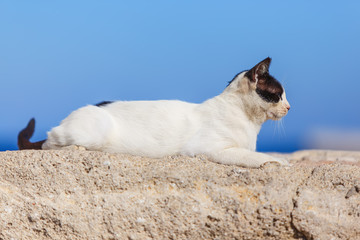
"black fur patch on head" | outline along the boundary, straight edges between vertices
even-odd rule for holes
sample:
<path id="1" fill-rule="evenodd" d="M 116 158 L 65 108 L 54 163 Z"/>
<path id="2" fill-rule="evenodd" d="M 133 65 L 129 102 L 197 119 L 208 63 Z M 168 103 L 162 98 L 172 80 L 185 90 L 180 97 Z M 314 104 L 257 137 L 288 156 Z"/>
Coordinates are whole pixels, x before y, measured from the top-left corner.
<path id="1" fill-rule="evenodd" d="M 113 103 L 113 101 L 103 101 L 95 105 L 96 106 L 100 107 Z"/>
<path id="2" fill-rule="evenodd" d="M 244 75 L 252 82 L 256 84 L 256 92 L 261 98 L 267 102 L 275 103 L 279 102 L 284 91 L 282 85 L 273 77 L 269 73 L 269 67 L 272 59 L 268 57 L 256 65 Z"/>
<path id="3" fill-rule="evenodd" d="M 284 91 L 282 85 L 273 77 L 269 73 L 269 67 L 271 62 L 271 58 L 269 57 L 256 64 L 251 70 L 240 72 L 229 82 L 227 86 L 229 86 L 241 73 L 245 72 L 244 77 L 248 78 L 251 83 L 256 83 L 256 92 L 264 101 L 268 102 L 275 103 L 279 102 L 282 97 Z"/>
<path id="4" fill-rule="evenodd" d="M 259 77 L 256 88 L 256 92 L 261 98 L 267 102 L 270 102 L 275 103 L 279 102 L 282 97 L 283 91 L 284 91 L 282 85 L 273 77 L 270 74 L 266 73 Z"/>

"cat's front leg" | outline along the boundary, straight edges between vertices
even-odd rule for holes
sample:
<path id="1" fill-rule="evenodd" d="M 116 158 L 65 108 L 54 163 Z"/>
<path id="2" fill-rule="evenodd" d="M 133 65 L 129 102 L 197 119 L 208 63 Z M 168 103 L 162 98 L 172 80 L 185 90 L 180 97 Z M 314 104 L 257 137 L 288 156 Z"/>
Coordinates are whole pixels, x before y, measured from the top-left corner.
<path id="1" fill-rule="evenodd" d="M 252 168 L 257 168 L 264 164 L 268 162 L 276 162 L 282 165 L 288 165 L 287 161 L 283 159 L 279 159 L 263 153 L 255 152 L 246 149 L 238 148 L 230 148 L 218 152 L 210 153 L 209 156 L 212 161 L 223 164 L 230 165 L 235 165 Z"/>

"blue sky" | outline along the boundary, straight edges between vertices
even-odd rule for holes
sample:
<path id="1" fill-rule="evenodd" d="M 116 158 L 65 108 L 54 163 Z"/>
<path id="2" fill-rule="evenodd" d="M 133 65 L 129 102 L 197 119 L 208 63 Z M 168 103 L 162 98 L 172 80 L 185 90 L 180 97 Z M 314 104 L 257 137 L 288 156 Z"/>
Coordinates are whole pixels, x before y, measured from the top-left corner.
<path id="1" fill-rule="evenodd" d="M 46 139 L 46 132 L 56 125 L 72 111 L 82 106 L 106 100 L 138 100 L 177 99 L 198 103 L 221 93 L 233 76 L 239 72 L 250 68 L 258 62 L 269 56 L 273 59 L 270 71 L 284 86 L 292 109 L 281 123 L 270 121 L 265 124 L 259 135 L 258 149 L 264 151 L 290 151 L 318 146 L 308 144 L 314 133 L 321 136 L 322 132 L 360 132 L 359 90 L 360 82 L 358 71 L 360 52 L 360 1 L 298 1 L 127 1 L 36 1 L 0 1 L 0 75 L 1 87 L 0 150 L 16 149 L 16 136 L 31 117 L 36 117 L 37 123 L 34 140 Z"/>

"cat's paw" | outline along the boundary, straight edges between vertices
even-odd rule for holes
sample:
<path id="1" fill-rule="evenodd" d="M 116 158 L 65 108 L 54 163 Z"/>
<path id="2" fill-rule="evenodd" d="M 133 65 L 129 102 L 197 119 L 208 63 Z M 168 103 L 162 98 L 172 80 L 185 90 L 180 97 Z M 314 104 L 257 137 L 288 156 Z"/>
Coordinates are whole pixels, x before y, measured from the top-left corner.
<path id="1" fill-rule="evenodd" d="M 288 166 L 290 165 L 287 159 L 283 158 L 276 158 L 276 159 L 281 165 Z"/>
<path id="2" fill-rule="evenodd" d="M 271 168 L 275 166 L 276 167 L 278 167 L 282 165 L 278 162 L 274 161 L 269 161 L 267 162 L 266 162 L 262 164 L 261 164 L 259 168 L 262 169 Z"/>
<path id="3" fill-rule="evenodd" d="M 259 167 L 263 167 L 266 166 L 270 164 L 282 165 L 283 166 L 288 166 L 290 165 L 288 161 L 286 159 L 280 158 L 271 157 L 271 158 L 267 160 L 267 161 L 260 165 L 262 166 Z"/>
<path id="4" fill-rule="evenodd" d="M 85 147 L 78 145 L 68 145 L 70 146 L 65 146 L 60 149 L 65 150 L 77 151 L 77 150 L 81 151 L 85 151 L 86 149 Z"/>

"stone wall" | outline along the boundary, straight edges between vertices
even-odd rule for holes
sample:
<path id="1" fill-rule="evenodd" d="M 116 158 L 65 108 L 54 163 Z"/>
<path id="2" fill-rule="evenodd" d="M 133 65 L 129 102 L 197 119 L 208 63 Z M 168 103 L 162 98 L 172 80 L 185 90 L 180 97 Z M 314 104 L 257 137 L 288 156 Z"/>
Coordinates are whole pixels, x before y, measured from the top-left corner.
<path id="1" fill-rule="evenodd" d="M 209 239 L 360 239 L 360 152 L 303 151 L 281 156 L 291 160 L 292 166 L 282 167 L 275 164 L 268 164 L 259 169 L 247 169 L 235 166 L 220 165 L 209 161 L 204 157 L 193 158 L 174 156 L 161 159 L 152 159 L 126 155 L 74 150 L 61 150 L 57 151 L 17 151 L 0 153 L 0 239 Z"/>

